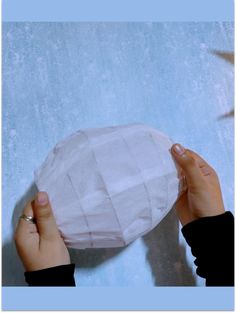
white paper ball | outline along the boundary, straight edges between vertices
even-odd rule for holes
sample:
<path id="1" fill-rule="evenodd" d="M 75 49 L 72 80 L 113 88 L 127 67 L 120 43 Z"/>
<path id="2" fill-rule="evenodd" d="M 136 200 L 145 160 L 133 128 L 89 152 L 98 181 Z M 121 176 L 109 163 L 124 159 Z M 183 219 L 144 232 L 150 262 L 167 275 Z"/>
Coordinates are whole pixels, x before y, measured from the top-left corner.
<path id="1" fill-rule="evenodd" d="M 130 125 L 93 129 L 82 130 L 75 133 L 58 143 L 48 156 L 42 165 L 35 173 L 35 181 L 39 190 L 48 193 L 59 230 L 67 246 L 78 249 L 89 248 L 119 247 L 124 246 L 150 231 L 162 220 L 172 207 L 177 197 L 179 180 L 176 167 L 169 151 L 172 143 L 168 137 L 155 129 L 141 124 Z"/>

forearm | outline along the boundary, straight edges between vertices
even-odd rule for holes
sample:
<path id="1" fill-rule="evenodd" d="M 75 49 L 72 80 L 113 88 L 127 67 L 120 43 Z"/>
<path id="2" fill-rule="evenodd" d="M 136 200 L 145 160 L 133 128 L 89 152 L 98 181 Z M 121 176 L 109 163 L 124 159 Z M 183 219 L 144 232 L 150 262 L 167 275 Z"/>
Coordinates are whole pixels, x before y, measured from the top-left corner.
<path id="1" fill-rule="evenodd" d="M 75 265 L 73 264 L 67 264 L 69 265 L 64 265 L 52 267 L 41 270 L 29 272 L 25 272 L 25 279 L 29 286 L 62 286 L 75 286 L 74 273 Z"/>
<path id="2" fill-rule="evenodd" d="M 226 213 L 217 216 L 201 218 L 184 226 L 182 232 L 187 242 L 191 248 L 192 253 L 196 258 L 195 263 L 197 267 L 196 273 L 200 276 L 206 279 L 206 286 L 234 286 L 234 218 L 231 212 L 225 212 Z"/>

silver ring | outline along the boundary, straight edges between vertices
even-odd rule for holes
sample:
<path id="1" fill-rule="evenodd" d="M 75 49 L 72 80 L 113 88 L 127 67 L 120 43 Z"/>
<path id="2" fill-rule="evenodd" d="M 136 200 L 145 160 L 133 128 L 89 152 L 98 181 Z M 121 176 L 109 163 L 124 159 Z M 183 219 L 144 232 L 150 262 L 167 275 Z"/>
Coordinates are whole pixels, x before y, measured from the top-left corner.
<path id="1" fill-rule="evenodd" d="M 31 216 L 28 216 L 24 214 L 23 214 L 19 217 L 21 218 L 28 222 L 34 223 L 35 225 L 35 218 Z"/>

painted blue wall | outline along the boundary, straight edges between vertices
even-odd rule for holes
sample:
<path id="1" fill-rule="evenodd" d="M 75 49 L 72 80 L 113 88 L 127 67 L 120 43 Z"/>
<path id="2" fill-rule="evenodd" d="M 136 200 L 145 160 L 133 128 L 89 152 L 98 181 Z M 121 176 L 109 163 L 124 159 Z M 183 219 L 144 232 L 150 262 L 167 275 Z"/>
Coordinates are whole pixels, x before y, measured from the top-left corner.
<path id="1" fill-rule="evenodd" d="M 226 209 L 233 210 L 233 118 L 218 119 L 221 115 L 230 111 L 233 106 L 233 65 L 214 54 L 212 50 L 233 52 L 233 23 L 4 23 L 3 28 L 3 211 L 3 285 L 24 285 L 23 268 L 17 256 L 12 239 L 14 224 L 23 208 L 25 203 L 36 192 L 33 183 L 33 171 L 42 163 L 48 152 L 60 139 L 81 128 L 107 126 L 111 125 L 138 122 L 146 123 L 166 133 L 174 140 L 200 153 L 217 171 L 221 180 Z M 136 241 L 125 249 L 105 249 L 78 251 L 71 251 L 72 260 L 77 264 L 76 275 L 77 284 L 81 286 L 137 286 L 170 285 L 203 285 L 204 281 L 196 277 L 192 256 L 182 237 L 174 210 L 165 218 L 161 224 L 144 238 Z"/>

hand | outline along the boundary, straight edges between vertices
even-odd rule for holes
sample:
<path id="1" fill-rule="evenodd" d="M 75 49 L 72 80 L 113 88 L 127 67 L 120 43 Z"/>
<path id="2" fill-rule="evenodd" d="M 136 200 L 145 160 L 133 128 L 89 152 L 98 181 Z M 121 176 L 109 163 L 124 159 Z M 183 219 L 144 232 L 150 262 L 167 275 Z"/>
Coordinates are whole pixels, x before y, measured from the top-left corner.
<path id="1" fill-rule="evenodd" d="M 56 224 L 47 194 L 44 192 L 38 192 L 36 199 L 28 203 L 23 212 L 26 216 L 31 216 L 35 218 L 35 224 L 29 221 L 25 221 L 23 218 L 20 218 L 15 234 L 15 242 L 18 253 L 22 261 L 26 271 L 34 271 L 56 266 L 70 264 L 70 256 L 57 228 Z"/>
<path id="2" fill-rule="evenodd" d="M 210 165 L 194 152 L 185 148 L 178 144 L 174 144 L 171 149 L 171 153 L 178 166 L 179 166 L 186 181 L 186 188 L 179 196 L 175 204 L 175 207 L 179 218 L 183 226 L 188 223 L 202 217 L 219 215 L 225 212 L 221 191 L 219 180 L 215 170 Z"/>

